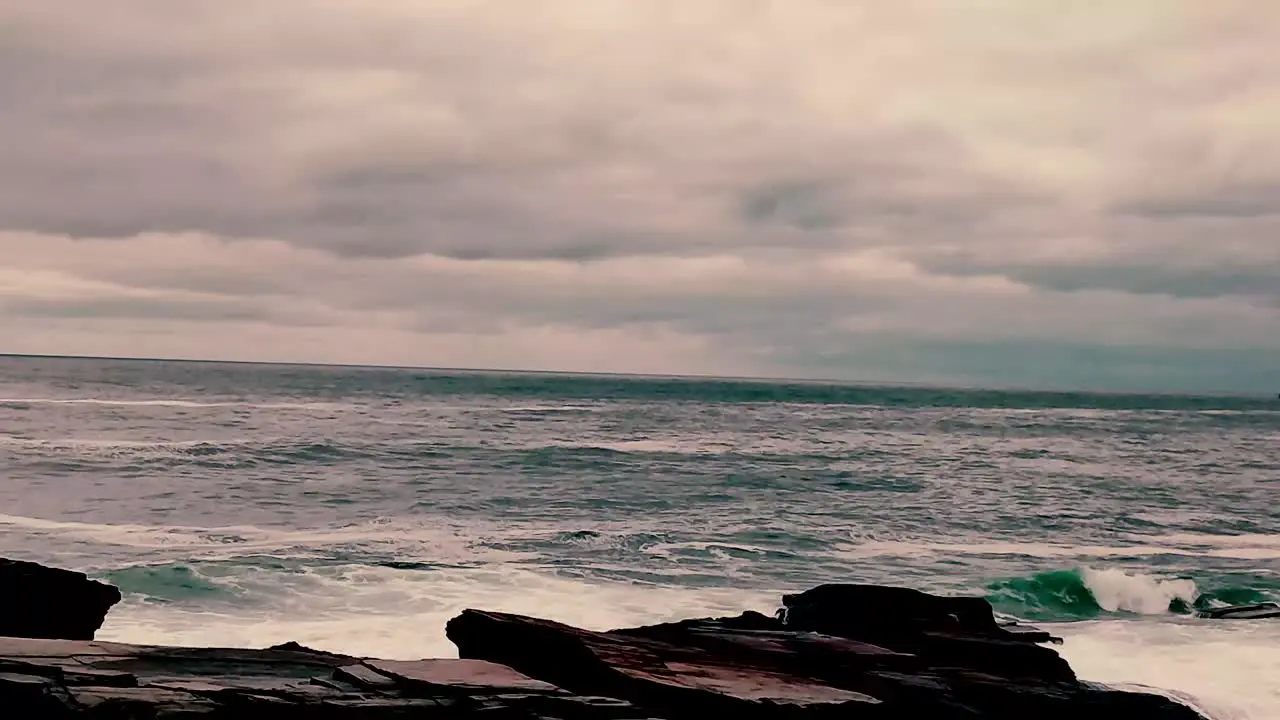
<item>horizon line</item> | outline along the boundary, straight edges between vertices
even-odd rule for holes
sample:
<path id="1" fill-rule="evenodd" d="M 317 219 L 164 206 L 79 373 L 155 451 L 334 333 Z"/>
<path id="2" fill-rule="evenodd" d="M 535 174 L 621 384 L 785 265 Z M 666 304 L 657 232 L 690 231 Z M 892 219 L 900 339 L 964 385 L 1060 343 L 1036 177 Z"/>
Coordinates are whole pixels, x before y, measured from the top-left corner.
<path id="1" fill-rule="evenodd" d="M 1270 393 L 1157 390 L 1111 390 L 1057 387 L 953 385 L 935 384 L 925 381 L 881 380 L 846 380 L 830 378 L 774 376 L 748 376 L 600 371 L 546 370 L 493 367 L 487 368 L 344 363 L 309 361 L 228 360 L 173 357 L 159 357 L 0 352 L 0 359 L 94 360 L 103 361 L 244 365 L 252 366 L 415 371 L 442 373 L 505 374 L 551 375 L 704 381 L 811 384 L 834 386 L 854 386 L 932 390 L 1022 392 L 1053 394 L 1074 394 L 1136 396 L 1164 396 L 1238 398 L 1270 398 Z"/>

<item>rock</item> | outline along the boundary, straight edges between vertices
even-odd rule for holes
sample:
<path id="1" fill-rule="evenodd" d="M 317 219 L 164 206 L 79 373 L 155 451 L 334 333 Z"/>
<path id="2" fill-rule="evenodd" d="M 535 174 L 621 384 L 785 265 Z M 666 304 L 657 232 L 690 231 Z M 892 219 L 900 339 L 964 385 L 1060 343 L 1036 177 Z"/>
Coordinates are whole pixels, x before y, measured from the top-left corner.
<path id="1" fill-rule="evenodd" d="M 783 600 L 782 620 L 789 626 L 821 623 L 830 626 L 858 628 L 863 635 L 892 625 L 895 633 L 906 627 L 916 632 L 933 631 L 996 635 L 1001 630 L 990 604 L 982 598 L 942 597 L 907 588 L 871 585 L 843 584 L 827 584 L 798 594 L 784 595 Z M 892 618 L 893 623 L 886 623 L 885 618 Z"/>
<path id="2" fill-rule="evenodd" d="M 1034 641 L 1051 637 L 1033 629 L 1000 626 L 984 600 L 935 597 L 901 589 L 860 586 L 829 586 L 787 598 L 787 608 L 777 619 L 751 612 L 734 618 L 705 619 L 597 633 L 545 620 L 469 609 L 448 623 L 447 633 L 463 657 L 499 663 L 572 692 L 617 697 L 668 718 L 698 720 L 711 716 L 754 718 L 846 717 L 873 720 L 925 717 L 935 720 L 1055 718 L 1194 720 L 1201 718 L 1193 709 L 1160 695 L 1117 691 L 1078 680 L 1058 654 Z"/>
<path id="3" fill-rule="evenodd" d="M 102 625 L 109 609 L 121 600 L 121 593 L 113 586 L 91 580 L 82 573 L 45 567 L 35 563 L 0 558 L 0 636 L 74 640 L 91 640 Z"/>
<path id="4" fill-rule="evenodd" d="M 1273 602 L 1264 602 L 1255 604 L 1234 606 L 1201 610 L 1196 613 L 1196 617 L 1212 619 L 1257 619 L 1280 618 L 1280 604 Z"/>
<path id="5" fill-rule="evenodd" d="M 269 650 L 294 652 L 303 653 L 333 656 L 333 654 L 328 652 L 315 649 L 304 646 L 295 641 L 291 641 L 282 644 L 270 647 Z"/>
<path id="6" fill-rule="evenodd" d="M 866 585 L 825 585 L 799 594 L 783 596 L 784 607 L 779 614 L 786 629 L 814 632 L 876 644 L 897 651 L 917 655 L 934 667 L 962 668 L 1006 678 L 1028 677 L 1073 683 L 1076 678 L 1068 663 L 1056 652 L 1037 643 L 1058 640 L 1046 633 L 999 624 L 989 603 L 983 598 L 939 597 L 911 589 Z"/>
<path id="7" fill-rule="evenodd" d="M 375 674 L 380 674 L 402 685 L 421 688 L 436 694 L 468 694 L 493 689 L 506 693 L 563 694 L 564 691 L 550 684 L 532 679 L 504 666 L 477 660 L 425 660 L 409 662 L 400 661 L 366 660 L 363 667 Z"/>
<path id="8" fill-rule="evenodd" d="M 685 717 L 707 714 L 728 717 L 762 717 L 782 707 L 835 711 L 863 712 L 881 702 L 863 693 L 826 684 L 819 680 L 781 671 L 777 663 L 753 663 L 748 659 L 710 653 L 696 645 L 682 646 L 644 636 L 643 629 L 628 633 L 596 633 L 549 621 L 508 614 L 467 610 L 447 624 L 447 636 L 459 647 L 460 657 L 489 660 L 579 694 L 617 697 L 662 714 Z M 767 651 L 757 651 L 756 658 L 768 655 Z M 681 632 L 671 625 L 670 633 Z"/>
<path id="9" fill-rule="evenodd" d="M 1058 654 L 1037 644 L 1053 638 L 1035 629 L 998 623 L 985 600 L 941 598 L 909 590 L 868 586 L 826 586 L 788 597 L 778 618 L 750 612 L 735 617 L 700 619 L 599 633 L 518 615 L 468 610 L 448 623 L 447 634 L 459 648 L 461 660 L 396 661 L 351 657 L 288 643 L 264 650 L 141 646 L 93 641 L 0 637 L 0 717 L 70 720 L 83 716 L 118 720 L 191 717 L 235 719 L 269 715 L 277 720 L 401 718 L 571 720 L 704 720 L 713 716 L 763 720 L 930 718 L 934 720 L 1090 719 L 1200 720 L 1193 709 L 1158 695 L 1120 691 L 1078 681 Z M 79 577 L 69 588 L 82 590 L 89 580 Z"/>
<path id="10" fill-rule="evenodd" d="M 278 720 L 415 718 L 421 720 L 470 717 L 581 720 L 646 720 L 653 715 L 619 699 L 573 696 L 563 690 L 522 675 L 512 669 L 478 661 L 434 660 L 415 662 L 371 660 L 313 651 L 292 644 L 269 650 L 154 647 L 110 643 L 0 638 L 0 718 L 66 720 L 82 717 L 121 720 L 188 717 L 227 718 L 259 717 L 267 713 Z"/>

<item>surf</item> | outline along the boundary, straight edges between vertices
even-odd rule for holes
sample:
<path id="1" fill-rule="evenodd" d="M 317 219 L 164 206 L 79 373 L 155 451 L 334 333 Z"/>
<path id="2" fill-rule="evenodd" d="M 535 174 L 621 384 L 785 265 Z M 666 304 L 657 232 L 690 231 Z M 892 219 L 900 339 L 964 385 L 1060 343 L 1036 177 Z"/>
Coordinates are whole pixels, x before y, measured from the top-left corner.
<path id="1" fill-rule="evenodd" d="M 1191 577 L 1169 577 L 1118 568 L 1079 567 L 1070 569 L 1048 571 L 1028 576 L 995 581 L 987 586 L 987 598 L 999 612 L 1019 619 L 1056 621 L 1089 620 L 1107 616 L 1140 615 L 1189 615 L 1195 610 L 1263 602 L 1280 597 L 1280 587 L 1259 587 L 1224 585 L 1204 589 Z"/>

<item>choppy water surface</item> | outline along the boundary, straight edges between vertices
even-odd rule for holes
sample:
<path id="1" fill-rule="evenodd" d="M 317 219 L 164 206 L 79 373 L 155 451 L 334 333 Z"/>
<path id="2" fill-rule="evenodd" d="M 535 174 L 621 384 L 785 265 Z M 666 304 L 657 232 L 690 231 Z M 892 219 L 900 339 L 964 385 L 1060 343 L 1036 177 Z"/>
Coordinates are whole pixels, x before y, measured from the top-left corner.
<path id="1" fill-rule="evenodd" d="M 1144 684 L 1193 695 L 1219 718 L 1280 718 L 1280 622 L 1216 623 L 1187 617 L 1188 607 L 1280 599 L 1280 404 L 1269 399 L 1008 392 L 525 374 L 442 373 L 401 370 L 0 358 L 0 554 L 85 569 L 122 587 L 128 600 L 113 612 L 101 636 L 126 641 L 260 646 L 291 639 L 337 651 L 392 657 L 450 655 L 443 622 L 464 605 L 531 613 L 598 628 L 752 608 L 771 611 L 781 593 L 831 581 L 896 583 L 926 590 L 984 594 L 1004 614 L 1043 623 L 1069 638 L 1062 651 L 1088 679 Z"/>

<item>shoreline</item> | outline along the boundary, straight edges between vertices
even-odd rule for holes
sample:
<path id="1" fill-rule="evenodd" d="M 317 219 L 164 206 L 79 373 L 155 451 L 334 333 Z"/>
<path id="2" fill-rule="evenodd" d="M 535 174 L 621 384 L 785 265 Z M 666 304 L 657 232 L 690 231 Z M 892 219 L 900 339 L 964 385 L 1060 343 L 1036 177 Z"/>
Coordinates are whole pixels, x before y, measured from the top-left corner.
<path id="1" fill-rule="evenodd" d="M 906 715 L 952 720 L 1090 715 L 1095 720 L 1116 720 L 1137 716 L 1159 720 L 1202 720 L 1205 716 L 1172 693 L 1134 692 L 1080 680 L 1066 660 L 1049 646 L 1063 641 L 1036 627 L 998 621 L 986 599 L 936 596 L 910 589 L 875 585 L 825 585 L 784 597 L 775 617 L 755 612 L 598 632 L 528 616 L 468 609 L 447 622 L 446 635 L 459 649 L 459 659 L 396 661 L 339 655 L 289 643 L 266 649 L 126 645 L 94 640 L 112 607 L 122 600 L 118 589 L 77 573 L 14 560 L 0 562 L 0 636 L 26 628 L 44 639 L 0 638 L 0 702 L 36 717 L 151 718 L 167 714 L 202 713 L 218 717 L 273 708 L 298 718 L 389 717 L 412 713 L 450 717 L 488 716 L 577 720 L 700 720 L 707 715 L 773 720 L 824 718 L 851 713 L 869 720 L 888 720 Z"/>

